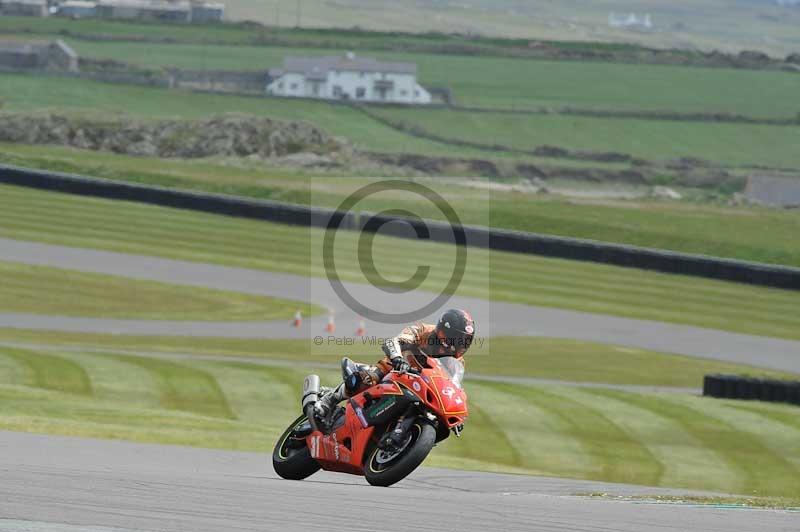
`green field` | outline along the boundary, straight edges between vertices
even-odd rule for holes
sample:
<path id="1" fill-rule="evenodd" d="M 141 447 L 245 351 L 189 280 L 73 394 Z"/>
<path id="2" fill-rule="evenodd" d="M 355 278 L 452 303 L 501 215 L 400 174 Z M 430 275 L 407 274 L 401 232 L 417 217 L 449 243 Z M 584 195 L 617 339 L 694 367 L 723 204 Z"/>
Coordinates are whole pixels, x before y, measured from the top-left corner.
<path id="1" fill-rule="evenodd" d="M 615 118 L 598 118 L 558 115 L 534 115 L 498 113 L 475 113 L 451 110 L 413 110 L 383 109 L 375 112 L 396 122 L 406 124 L 408 129 L 417 127 L 441 137 L 480 143 L 487 146 L 497 144 L 520 150 L 531 150 L 540 145 L 551 145 L 595 152 L 621 152 L 651 161 L 696 157 L 731 167 L 757 165 L 770 167 L 800 168 L 800 126 L 787 126 L 679 121 L 667 121 Z"/>
<path id="2" fill-rule="evenodd" d="M 800 227 L 800 212 L 793 210 L 719 206 L 689 202 L 584 200 L 575 200 L 554 196 L 458 186 L 433 178 L 419 181 L 445 194 L 464 222 L 541 233 L 583 238 L 763 262 L 800 266 L 800 248 L 794 243 Z M 265 168 L 255 164 L 217 160 L 185 161 L 142 158 L 56 147 L 0 144 L 0 162 L 135 182 L 271 199 L 280 201 L 336 207 L 357 187 L 371 183 L 373 179 L 310 175 L 297 169 Z M 402 207 L 429 218 L 442 218 L 442 214 L 426 201 L 376 197 L 366 200 L 360 208 L 377 211 L 392 207 Z"/>
<path id="3" fill-rule="evenodd" d="M 454 32 L 458 35 L 424 34 L 412 41 L 446 42 L 476 48 L 509 45 L 504 42 L 509 36 L 519 38 L 524 46 L 529 39 L 588 41 L 595 47 L 619 46 L 623 43 L 637 43 L 653 47 L 668 47 L 693 50 L 723 50 L 758 49 L 781 55 L 795 51 L 800 43 L 796 30 L 799 15 L 796 10 L 758 2 L 742 2 L 734 4 L 720 0 L 666 3 L 662 0 L 610 1 L 597 1 L 590 3 L 501 0 L 482 0 L 468 5 L 428 1 L 399 4 L 385 0 L 366 3 L 361 0 L 345 0 L 333 4 L 320 0 L 310 0 L 300 4 L 278 0 L 238 0 L 226 5 L 226 19 L 231 20 L 257 20 L 271 27 L 216 25 L 190 27 L 99 22 L 88 20 L 71 21 L 53 18 L 43 21 L 14 17 L 3 17 L 7 22 L 0 21 L 0 28 L 18 31 L 22 28 L 36 31 L 69 29 L 84 34 L 165 36 L 182 41 L 206 39 L 227 42 L 248 42 L 264 34 L 292 42 L 312 39 L 342 43 L 381 46 L 402 44 L 410 40 L 409 34 L 397 34 L 398 30 L 409 32 Z M 656 32 L 629 31 L 608 27 L 607 16 L 612 11 L 630 11 L 654 14 Z M 355 20 L 357 27 L 392 32 L 388 34 L 373 34 L 353 30 Z M 275 27 L 304 27 L 301 33 Z M 475 38 L 479 35 L 501 36 L 505 39 Z M 314 29 L 331 27 L 346 28 L 346 30 Z"/>
<path id="4" fill-rule="evenodd" d="M 688 388 L 700 389 L 704 375 L 713 373 L 739 374 L 778 379 L 796 379 L 797 375 L 712 360 L 660 353 L 634 348 L 570 340 L 536 337 L 493 337 L 480 344 L 476 343 L 469 352 L 468 375 L 478 380 L 485 376 L 512 376 L 581 383 Z M 344 355 L 360 361 L 374 361 L 383 355 L 378 345 L 360 342 L 344 347 L 327 344 L 316 346 L 305 340 L 263 340 L 220 338 L 161 337 L 21 330 L 0 328 L 0 343 L 45 345 L 68 351 L 96 351 L 129 354 L 141 353 L 162 356 L 192 354 L 200 356 L 237 359 L 244 358 L 266 363 L 291 363 L 299 366 L 314 365 L 330 368 L 336 366 Z"/>
<path id="5" fill-rule="evenodd" d="M 538 146 L 547 145 L 577 150 L 622 152 L 656 162 L 685 157 L 709 160 L 722 166 L 739 167 L 758 165 L 772 167 L 799 168 L 800 164 L 795 147 L 800 143 L 800 127 L 623 118 L 595 118 L 564 115 L 488 113 L 456 110 L 382 109 L 373 112 L 397 122 L 449 139 L 471 141 L 487 146 L 500 145 L 519 150 L 532 150 Z M 510 160 L 546 165 L 609 168 L 607 164 L 538 158 L 500 151 L 452 145 L 422 138 L 383 124 L 354 108 L 318 102 L 194 93 L 183 91 L 109 84 L 84 80 L 3 74 L 0 86 L 0 102 L 3 110 L 23 112 L 48 111 L 92 116 L 125 115 L 144 118 L 201 118 L 223 113 L 236 113 L 310 122 L 336 136 L 345 137 L 361 150 L 389 153 L 412 153 L 420 155 Z M 784 94 L 757 101 L 774 102 L 794 106 L 794 97 Z M 793 95 L 800 87 L 800 76 L 792 76 L 799 84 L 788 91 Z M 765 93 L 760 87 L 749 87 L 747 91 Z M 490 94 L 492 90 L 485 88 L 478 93 Z M 674 101 L 663 105 L 681 105 Z"/>
<path id="6" fill-rule="evenodd" d="M 784 338 L 800 338 L 800 316 L 796 311 L 800 295 L 794 292 L 593 264 L 471 249 L 460 294 L 498 300 L 678 323 Z M 5 186 L 0 187 L 0 236 L 72 246 L 85 247 L 323 277 L 324 270 L 319 256 L 321 231 L 270 224 L 140 204 L 78 197 Z M 446 286 L 455 258 L 451 247 L 436 243 L 394 239 L 378 235 L 375 242 L 377 270 L 386 278 L 400 280 L 416 269 L 418 255 L 430 258 L 432 271 L 420 288 L 438 291 Z M 358 234 L 343 232 L 337 238 L 337 268 L 341 279 L 363 283 L 366 279 L 356 260 Z"/>
<path id="7" fill-rule="evenodd" d="M 305 303 L 197 287 L 181 286 L 39 266 L 0 261 L 0 312 L 4 312 L 123 319 L 195 320 L 206 321 L 237 321 L 290 319 L 298 309 L 306 315 L 322 313 L 322 309 Z"/>
<path id="8" fill-rule="evenodd" d="M 676 112 L 724 112 L 759 117 L 795 117 L 799 111 L 795 96 L 800 88 L 800 75 L 784 72 L 630 64 L 597 63 L 406 53 L 364 52 L 370 56 L 392 61 L 404 61 L 417 63 L 420 84 L 451 88 L 459 105 L 506 109 L 573 107 L 587 109 L 636 110 L 656 110 Z M 181 44 L 114 42 L 98 42 L 73 39 L 67 41 L 82 57 L 112 59 L 147 67 L 174 67 L 203 70 L 263 70 L 281 66 L 286 55 L 310 56 L 343 54 L 345 49 L 320 49 L 249 46 L 222 46 L 207 44 Z"/>
<path id="9" fill-rule="evenodd" d="M 290 120 L 301 120 L 313 123 L 331 134 L 345 137 L 364 149 L 389 152 L 409 152 L 435 155 L 445 152 L 463 155 L 485 155 L 484 150 L 452 149 L 431 141 L 416 139 L 375 122 L 355 109 L 323 103 L 264 98 L 206 94 L 124 85 L 116 85 L 84 80 L 4 74 L 0 76 L 0 99 L 4 111 L 63 111 L 86 116 L 130 115 L 146 118 L 200 118 L 222 113 L 232 112 Z"/>
<path id="10" fill-rule="evenodd" d="M 471 412 L 463 439 L 449 439 L 432 453 L 428 465 L 594 479 L 606 481 L 713 490 L 759 496 L 800 497 L 798 490 L 800 425 L 792 414 L 795 406 L 712 400 L 681 394 L 652 394 L 556 386 L 527 386 L 467 381 Z M 0 347 L 0 427 L 4 429 L 244 450 L 267 451 L 298 408 L 300 382 L 310 368 L 258 365 L 242 361 L 182 360 L 93 351 Z M 323 371 L 324 382 L 336 382 L 335 371 Z"/>

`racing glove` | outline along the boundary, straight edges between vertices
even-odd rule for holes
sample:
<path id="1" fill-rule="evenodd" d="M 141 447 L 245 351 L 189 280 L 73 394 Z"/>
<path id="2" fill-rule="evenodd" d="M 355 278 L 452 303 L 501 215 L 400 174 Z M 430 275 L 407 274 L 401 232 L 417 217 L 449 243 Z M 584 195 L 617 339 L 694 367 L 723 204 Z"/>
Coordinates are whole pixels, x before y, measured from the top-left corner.
<path id="1" fill-rule="evenodd" d="M 396 358 L 390 359 L 393 369 L 400 372 L 408 372 L 410 369 L 410 365 L 402 356 Z"/>
<path id="2" fill-rule="evenodd" d="M 394 370 L 402 372 L 407 372 L 410 368 L 410 366 L 403 356 L 402 353 L 402 349 L 397 338 L 395 338 L 386 341 L 382 347 L 384 352 L 388 358 Z"/>

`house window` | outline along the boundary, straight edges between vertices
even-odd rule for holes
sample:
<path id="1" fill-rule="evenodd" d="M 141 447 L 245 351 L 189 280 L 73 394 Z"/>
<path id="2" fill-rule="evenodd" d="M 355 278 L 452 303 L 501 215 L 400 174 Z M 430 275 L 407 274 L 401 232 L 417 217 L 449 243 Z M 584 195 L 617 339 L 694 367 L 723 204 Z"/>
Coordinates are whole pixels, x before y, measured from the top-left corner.
<path id="1" fill-rule="evenodd" d="M 341 98 L 343 93 L 342 88 L 341 86 L 335 85 L 332 92 L 334 98 Z"/>
<path id="2" fill-rule="evenodd" d="M 364 78 L 365 76 L 365 72 L 361 71 L 360 73 L 359 71 L 359 76 L 360 78 Z"/>
<path id="3" fill-rule="evenodd" d="M 408 95 L 408 91 L 406 90 L 401 90 L 400 93 L 401 96 L 406 96 Z"/>
<path id="4" fill-rule="evenodd" d="M 298 86 L 298 84 L 297 83 L 293 83 L 290 85 L 290 89 L 293 91 L 297 90 Z"/>
<path id="5" fill-rule="evenodd" d="M 421 96 L 420 95 L 420 92 L 417 90 L 414 91 L 414 96 L 417 97 Z"/>
<path id="6" fill-rule="evenodd" d="M 281 82 L 277 84 L 277 88 L 280 90 L 283 90 L 284 86 L 283 82 Z"/>
<path id="7" fill-rule="evenodd" d="M 366 93 L 366 89 L 363 87 L 357 87 L 356 90 L 356 98 L 360 99 L 365 97 Z"/>

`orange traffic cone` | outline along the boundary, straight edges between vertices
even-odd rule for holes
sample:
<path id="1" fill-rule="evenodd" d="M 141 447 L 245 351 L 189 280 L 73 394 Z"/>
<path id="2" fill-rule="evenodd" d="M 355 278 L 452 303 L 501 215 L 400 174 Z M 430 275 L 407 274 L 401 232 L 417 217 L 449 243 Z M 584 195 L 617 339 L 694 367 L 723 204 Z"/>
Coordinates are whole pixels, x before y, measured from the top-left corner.
<path id="1" fill-rule="evenodd" d="M 334 315 L 332 311 L 329 315 L 328 320 L 326 327 L 326 332 L 333 334 L 335 331 L 335 326 Z"/>
<path id="2" fill-rule="evenodd" d="M 359 322 L 359 324 L 355 334 L 357 335 L 355 336 L 361 337 L 365 336 L 366 331 L 365 328 L 365 321 L 362 317 Z"/>
<path id="3" fill-rule="evenodd" d="M 294 316 L 293 325 L 295 328 L 299 328 L 301 326 L 302 320 L 302 314 L 300 310 L 297 310 Z"/>

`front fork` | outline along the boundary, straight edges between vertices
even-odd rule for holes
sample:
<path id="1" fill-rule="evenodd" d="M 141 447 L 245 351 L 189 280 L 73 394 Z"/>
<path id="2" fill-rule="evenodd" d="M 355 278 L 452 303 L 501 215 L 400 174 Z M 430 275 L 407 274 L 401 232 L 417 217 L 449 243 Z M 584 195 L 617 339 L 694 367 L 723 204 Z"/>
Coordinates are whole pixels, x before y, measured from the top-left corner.
<path id="1" fill-rule="evenodd" d="M 407 409 L 403 415 L 395 422 L 395 428 L 385 433 L 378 444 L 378 446 L 381 450 L 390 451 L 395 450 L 402 446 L 405 441 L 408 431 L 414 423 L 417 417 L 418 403 L 412 403 Z"/>

